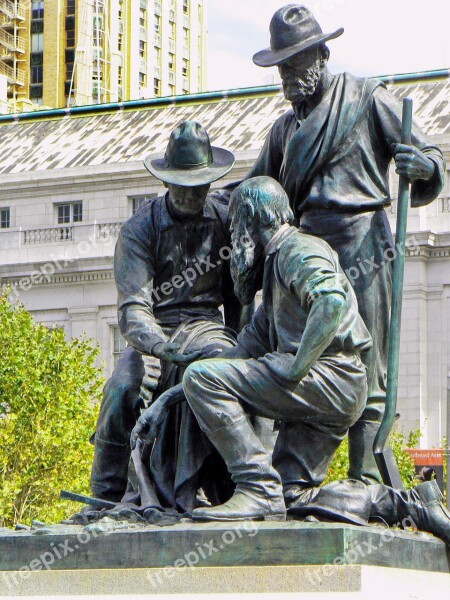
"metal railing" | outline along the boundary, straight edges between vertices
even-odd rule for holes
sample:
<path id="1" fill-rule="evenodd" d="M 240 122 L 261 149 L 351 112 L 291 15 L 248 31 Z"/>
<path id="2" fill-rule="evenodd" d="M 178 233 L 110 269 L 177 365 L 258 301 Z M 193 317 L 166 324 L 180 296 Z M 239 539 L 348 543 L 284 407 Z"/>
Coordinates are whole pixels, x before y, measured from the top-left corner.
<path id="1" fill-rule="evenodd" d="M 22 38 L 13 36 L 2 29 L 0 29 L 0 44 L 2 44 L 11 50 L 16 51 L 25 52 L 25 42 Z"/>
<path id="2" fill-rule="evenodd" d="M 16 18 L 25 19 L 26 13 L 25 8 L 19 5 L 15 5 L 14 3 L 9 0 L 0 0 L 0 9 L 11 18 Z"/>
<path id="3" fill-rule="evenodd" d="M 25 73 L 17 68 L 15 69 L 11 67 L 0 61 L 0 74 L 5 75 L 11 83 L 18 83 L 24 86 L 25 80 Z"/>

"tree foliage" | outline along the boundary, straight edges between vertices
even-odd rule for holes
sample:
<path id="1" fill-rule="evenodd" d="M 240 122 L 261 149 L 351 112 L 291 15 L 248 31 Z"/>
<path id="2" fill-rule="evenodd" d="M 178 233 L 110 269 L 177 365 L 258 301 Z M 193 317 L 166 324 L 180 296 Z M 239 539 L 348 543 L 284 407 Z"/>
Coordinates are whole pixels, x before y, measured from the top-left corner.
<path id="1" fill-rule="evenodd" d="M 94 365 L 98 350 L 88 339 L 73 339 L 67 343 L 62 328 L 49 328 L 36 322 L 20 303 L 10 303 L 7 289 L 0 291 L 0 488 L 0 526 L 13 526 L 16 522 L 28 523 L 33 519 L 55 523 L 80 507 L 60 500 L 59 493 L 62 488 L 84 493 L 88 491 L 88 482 L 93 453 L 89 438 L 95 429 L 96 415 L 98 410 L 96 400 L 100 399 L 103 382 L 100 369 Z"/>
<path id="2" fill-rule="evenodd" d="M 416 448 L 420 437 L 420 430 L 414 430 L 406 435 L 394 429 L 390 435 L 389 442 L 394 454 L 399 470 L 402 481 L 405 489 L 413 487 L 419 483 L 415 477 L 414 471 L 415 469 L 413 460 L 406 451 L 407 448 Z M 335 454 L 330 465 L 325 482 L 346 478 L 348 469 L 348 437 L 341 444 Z"/>

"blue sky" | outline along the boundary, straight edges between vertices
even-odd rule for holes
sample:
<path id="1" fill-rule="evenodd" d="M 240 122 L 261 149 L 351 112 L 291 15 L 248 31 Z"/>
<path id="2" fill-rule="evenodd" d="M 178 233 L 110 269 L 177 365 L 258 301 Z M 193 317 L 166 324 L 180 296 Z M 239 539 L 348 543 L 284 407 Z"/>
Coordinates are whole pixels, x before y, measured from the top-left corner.
<path id="1" fill-rule="evenodd" d="M 350 71 L 358 75 L 376 75 L 417 71 L 450 67 L 450 0 L 309 0 L 304 3 L 313 11 L 325 32 L 333 31 L 342 26 L 346 30 L 341 37 L 329 42 L 331 53 L 329 67 L 332 72 Z M 252 54 L 269 46 L 269 23 L 274 12 L 288 2 L 277 0 L 208 0 L 208 89 L 213 90 L 252 86 L 273 83 L 278 78 L 276 69 L 265 69 L 252 65 Z"/>

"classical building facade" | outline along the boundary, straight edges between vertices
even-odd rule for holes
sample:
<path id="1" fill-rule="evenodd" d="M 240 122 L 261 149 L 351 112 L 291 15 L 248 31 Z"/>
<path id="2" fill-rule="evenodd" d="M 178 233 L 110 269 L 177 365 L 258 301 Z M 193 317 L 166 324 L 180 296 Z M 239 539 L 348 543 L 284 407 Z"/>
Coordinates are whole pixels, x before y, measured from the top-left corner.
<path id="1" fill-rule="evenodd" d="M 199 92 L 204 88 L 206 68 L 206 0 L 54 0 L 48 1 L 0 0 L 0 74 L 7 78 L 10 105 L 13 112 L 26 110 L 33 105 L 56 107 L 71 105 L 83 105 Z"/>
<path id="2" fill-rule="evenodd" d="M 226 182 L 240 179 L 252 164 L 260 149 L 270 125 L 288 108 L 280 93 L 256 91 L 252 93 L 208 94 L 208 99 L 199 104 L 197 98 L 185 97 L 177 103 L 149 101 L 148 106 L 138 110 L 130 108 L 80 117 L 68 115 L 62 118 L 40 119 L 36 113 L 33 121 L 5 122 L 6 117 L 0 117 L 0 271 L 2 282 L 13 286 L 13 296 L 19 298 L 41 323 L 63 327 L 68 336 L 79 336 L 84 332 L 99 343 L 106 376 L 110 374 L 124 343 L 117 330 L 116 297 L 112 266 L 115 241 L 121 225 L 143 201 L 164 192 L 164 187 L 143 168 L 143 160 L 146 155 L 164 150 L 171 130 L 185 119 L 196 119 L 205 126 L 214 144 L 233 150 L 237 164 L 226 178 Z M 447 403 L 447 376 L 450 366 L 450 186 L 448 178 L 440 198 L 427 207 L 410 210 L 408 221 L 409 234 L 406 261 L 399 395 L 400 424 L 406 430 L 421 426 L 423 448 L 439 443 L 445 432 Z M 407 95 L 413 97 L 415 117 L 434 143 L 441 146 L 450 164 L 450 120 L 449 113 L 450 81 L 445 81 L 391 86 L 393 93 L 400 99 Z M 395 223 L 396 175 L 392 173 L 393 206 L 387 212 L 394 229 Z"/>

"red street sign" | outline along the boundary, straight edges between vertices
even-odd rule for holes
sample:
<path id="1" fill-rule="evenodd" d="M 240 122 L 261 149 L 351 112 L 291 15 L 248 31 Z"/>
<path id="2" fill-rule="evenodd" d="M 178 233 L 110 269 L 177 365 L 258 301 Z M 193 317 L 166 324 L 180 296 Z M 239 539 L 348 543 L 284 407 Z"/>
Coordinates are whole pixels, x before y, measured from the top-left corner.
<path id="1" fill-rule="evenodd" d="M 406 449 L 406 450 L 416 465 L 427 466 L 442 466 L 443 462 L 444 450 L 442 449 Z"/>
<path id="2" fill-rule="evenodd" d="M 442 492 L 444 489 L 444 479 L 443 475 L 444 453 L 444 449 L 406 449 L 407 452 L 413 460 L 415 467 L 415 474 L 418 480 L 423 482 L 435 478 Z"/>

